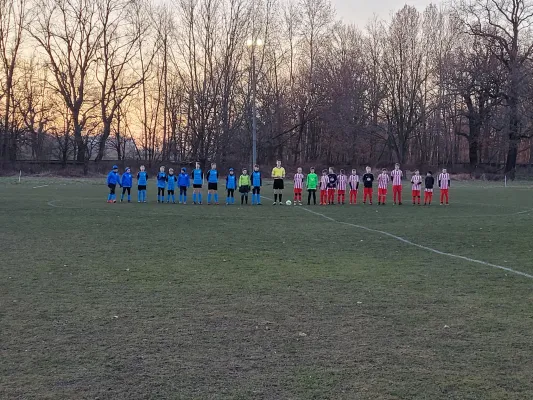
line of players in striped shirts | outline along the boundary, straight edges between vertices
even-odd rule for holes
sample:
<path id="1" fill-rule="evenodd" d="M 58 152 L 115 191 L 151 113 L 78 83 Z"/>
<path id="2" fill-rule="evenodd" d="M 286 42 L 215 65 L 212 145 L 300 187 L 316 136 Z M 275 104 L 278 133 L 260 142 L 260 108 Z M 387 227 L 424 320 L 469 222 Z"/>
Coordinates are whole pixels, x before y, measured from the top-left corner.
<path id="1" fill-rule="evenodd" d="M 322 175 L 318 183 L 316 177 L 315 169 L 311 168 L 306 181 L 308 193 L 308 206 L 312 201 L 316 206 L 316 196 L 317 186 L 319 186 L 320 196 L 320 205 L 335 205 L 335 195 L 338 204 L 344 205 L 347 190 L 349 190 L 349 204 L 357 204 L 359 185 L 362 180 L 363 186 L 363 204 L 373 204 L 373 186 L 375 179 L 370 167 L 366 167 L 366 173 L 360 178 L 355 169 L 351 170 L 351 175 L 347 176 L 342 168 L 337 175 L 332 168 L 322 170 Z M 399 164 L 395 164 L 395 168 L 389 174 L 386 168 L 383 168 L 377 178 L 378 192 L 378 205 L 386 205 L 389 184 L 392 182 L 393 200 L 394 204 L 402 205 L 402 193 L 403 189 L 402 180 L 404 176 Z M 421 204 L 422 183 L 424 183 L 424 206 L 432 203 L 435 180 L 431 171 L 427 172 L 425 178 L 420 174 L 418 169 L 411 178 L 411 192 L 413 205 Z M 440 194 L 440 205 L 449 205 L 450 174 L 444 168 L 437 178 Z M 302 205 L 302 193 L 304 185 L 304 176 L 302 172 L 302 168 L 298 168 L 297 172 L 294 176 L 294 205 Z"/>

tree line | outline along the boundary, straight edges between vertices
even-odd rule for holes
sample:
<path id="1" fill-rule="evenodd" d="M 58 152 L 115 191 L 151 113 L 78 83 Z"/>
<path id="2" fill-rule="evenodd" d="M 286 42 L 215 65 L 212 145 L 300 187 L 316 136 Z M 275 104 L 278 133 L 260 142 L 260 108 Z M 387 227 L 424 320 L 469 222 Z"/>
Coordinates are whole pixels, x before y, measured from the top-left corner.
<path id="1" fill-rule="evenodd" d="M 445 6 L 430 5 L 422 11 L 407 5 L 385 20 L 373 19 L 362 29 L 339 21 L 329 0 L 173 0 L 165 4 L 148 0 L 0 0 L 0 159 L 5 165 L 20 159 L 76 161 L 83 165 L 106 158 L 141 160 L 149 164 L 165 161 L 186 162 L 250 163 L 251 159 L 253 113 L 257 120 L 258 162 L 270 163 L 279 158 L 289 163 L 366 164 L 395 161 L 420 165 L 452 165 L 466 162 L 473 171 L 481 164 L 500 164 L 513 178 L 517 163 L 533 163 L 532 104 L 533 0 L 454 0 Z"/>

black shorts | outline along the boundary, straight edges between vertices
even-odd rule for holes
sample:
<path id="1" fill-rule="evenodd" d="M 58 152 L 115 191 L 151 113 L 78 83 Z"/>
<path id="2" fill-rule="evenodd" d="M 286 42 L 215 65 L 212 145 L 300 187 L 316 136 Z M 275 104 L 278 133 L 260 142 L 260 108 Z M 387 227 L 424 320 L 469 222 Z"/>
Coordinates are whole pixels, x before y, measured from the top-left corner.
<path id="1" fill-rule="evenodd" d="M 146 190 L 146 185 L 138 185 L 138 189 L 139 191 L 144 190 Z"/>
<path id="2" fill-rule="evenodd" d="M 174 195 L 174 190 L 167 190 L 167 193 L 170 195 Z"/>
<path id="3" fill-rule="evenodd" d="M 245 194 L 249 193 L 250 189 L 250 186 L 246 185 L 239 187 L 239 192 Z"/>
<path id="4" fill-rule="evenodd" d="M 273 189 L 276 190 L 280 190 L 284 189 L 284 183 L 283 179 L 274 179 L 273 185 Z"/>
<path id="5" fill-rule="evenodd" d="M 218 189 L 218 184 L 216 183 L 208 183 L 208 190 L 212 190 L 217 191 Z"/>
<path id="6" fill-rule="evenodd" d="M 125 194 L 127 192 L 129 196 L 131 193 L 131 187 L 123 187 L 122 192 L 122 194 Z"/>
<path id="7" fill-rule="evenodd" d="M 201 184 L 193 184 L 193 188 L 196 189 L 201 189 L 203 185 Z"/>
<path id="8" fill-rule="evenodd" d="M 259 187 L 254 187 L 252 191 L 254 195 L 255 194 L 260 194 L 260 192 L 261 188 Z"/>
<path id="9" fill-rule="evenodd" d="M 108 184 L 108 188 L 110 189 L 110 193 L 113 194 L 115 194 L 116 186 L 116 184 Z"/>

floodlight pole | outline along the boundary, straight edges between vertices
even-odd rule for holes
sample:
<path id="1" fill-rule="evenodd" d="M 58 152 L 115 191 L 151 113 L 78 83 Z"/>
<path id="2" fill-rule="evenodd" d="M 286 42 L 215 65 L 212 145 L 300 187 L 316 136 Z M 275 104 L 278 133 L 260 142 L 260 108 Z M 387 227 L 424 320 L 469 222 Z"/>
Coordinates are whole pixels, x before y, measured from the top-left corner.
<path id="1" fill-rule="evenodd" d="M 255 48 L 263 46 L 263 41 L 260 39 L 254 39 L 256 40 L 249 39 L 246 44 L 251 50 L 252 83 L 251 87 L 252 93 L 252 167 L 256 165 L 257 161 L 257 107 L 256 103 L 257 81 L 255 59 Z"/>

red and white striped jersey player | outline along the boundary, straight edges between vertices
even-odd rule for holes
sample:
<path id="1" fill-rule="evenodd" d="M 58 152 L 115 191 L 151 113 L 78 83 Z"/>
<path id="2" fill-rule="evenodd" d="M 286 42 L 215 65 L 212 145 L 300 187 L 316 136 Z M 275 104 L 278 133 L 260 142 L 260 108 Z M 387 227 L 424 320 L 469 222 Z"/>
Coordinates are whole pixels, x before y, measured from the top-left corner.
<path id="1" fill-rule="evenodd" d="M 378 205 L 385 205 L 387 193 L 388 185 L 390 181 L 390 178 L 385 168 L 383 168 L 381 173 L 378 177 Z"/>
<path id="2" fill-rule="evenodd" d="M 303 184 L 304 176 L 302 172 L 302 168 L 297 168 L 297 172 L 294 176 L 294 205 L 298 204 L 302 206 L 302 200 Z"/>
<path id="3" fill-rule="evenodd" d="M 400 168 L 400 166 L 397 162 L 395 165 L 395 169 L 391 172 L 392 185 L 393 191 L 393 201 L 395 205 L 398 202 L 399 205 L 403 204 L 402 203 L 402 181 L 403 173 Z"/>
<path id="4" fill-rule="evenodd" d="M 448 172 L 447 174 L 447 169 L 443 169 L 441 174 L 439 174 L 438 178 L 438 182 L 440 190 L 440 204 L 443 205 L 445 200 L 445 204 L 448 205 L 449 203 L 449 194 L 450 180 L 450 176 Z"/>
<path id="5" fill-rule="evenodd" d="M 345 173 L 344 169 L 341 169 L 339 174 L 337 178 L 337 200 L 338 204 L 340 204 L 344 205 L 345 203 L 345 198 L 347 183 L 348 178 L 345 174 Z"/>
<path id="6" fill-rule="evenodd" d="M 322 175 L 320 179 L 320 205 L 327 205 L 327 189 L 329 181 L 329 177 L 326 169 L 322 170 Z"/>
<path id="7" fill-rule="evenodd" d="M 350 204 L 356 204 L 357 202 L 357 193 L 360 180 L 358 175 L 356 169 L 352 169 L 352 172 L 348 179 L 348 181 L 350 188 Z"/>
<path id="8" fill-rule="evenodd" d="M 413 175 L 411 179 L 412 187 L 412 199 L 413 205 L 415 205 L 417 200 L 418 200 L 418 205 L 420 205 L 421 199 L 421 186 L 423 178 L 422 177 L 419 172 L 419 170 L 415 170 L 415 174 Z"/>

